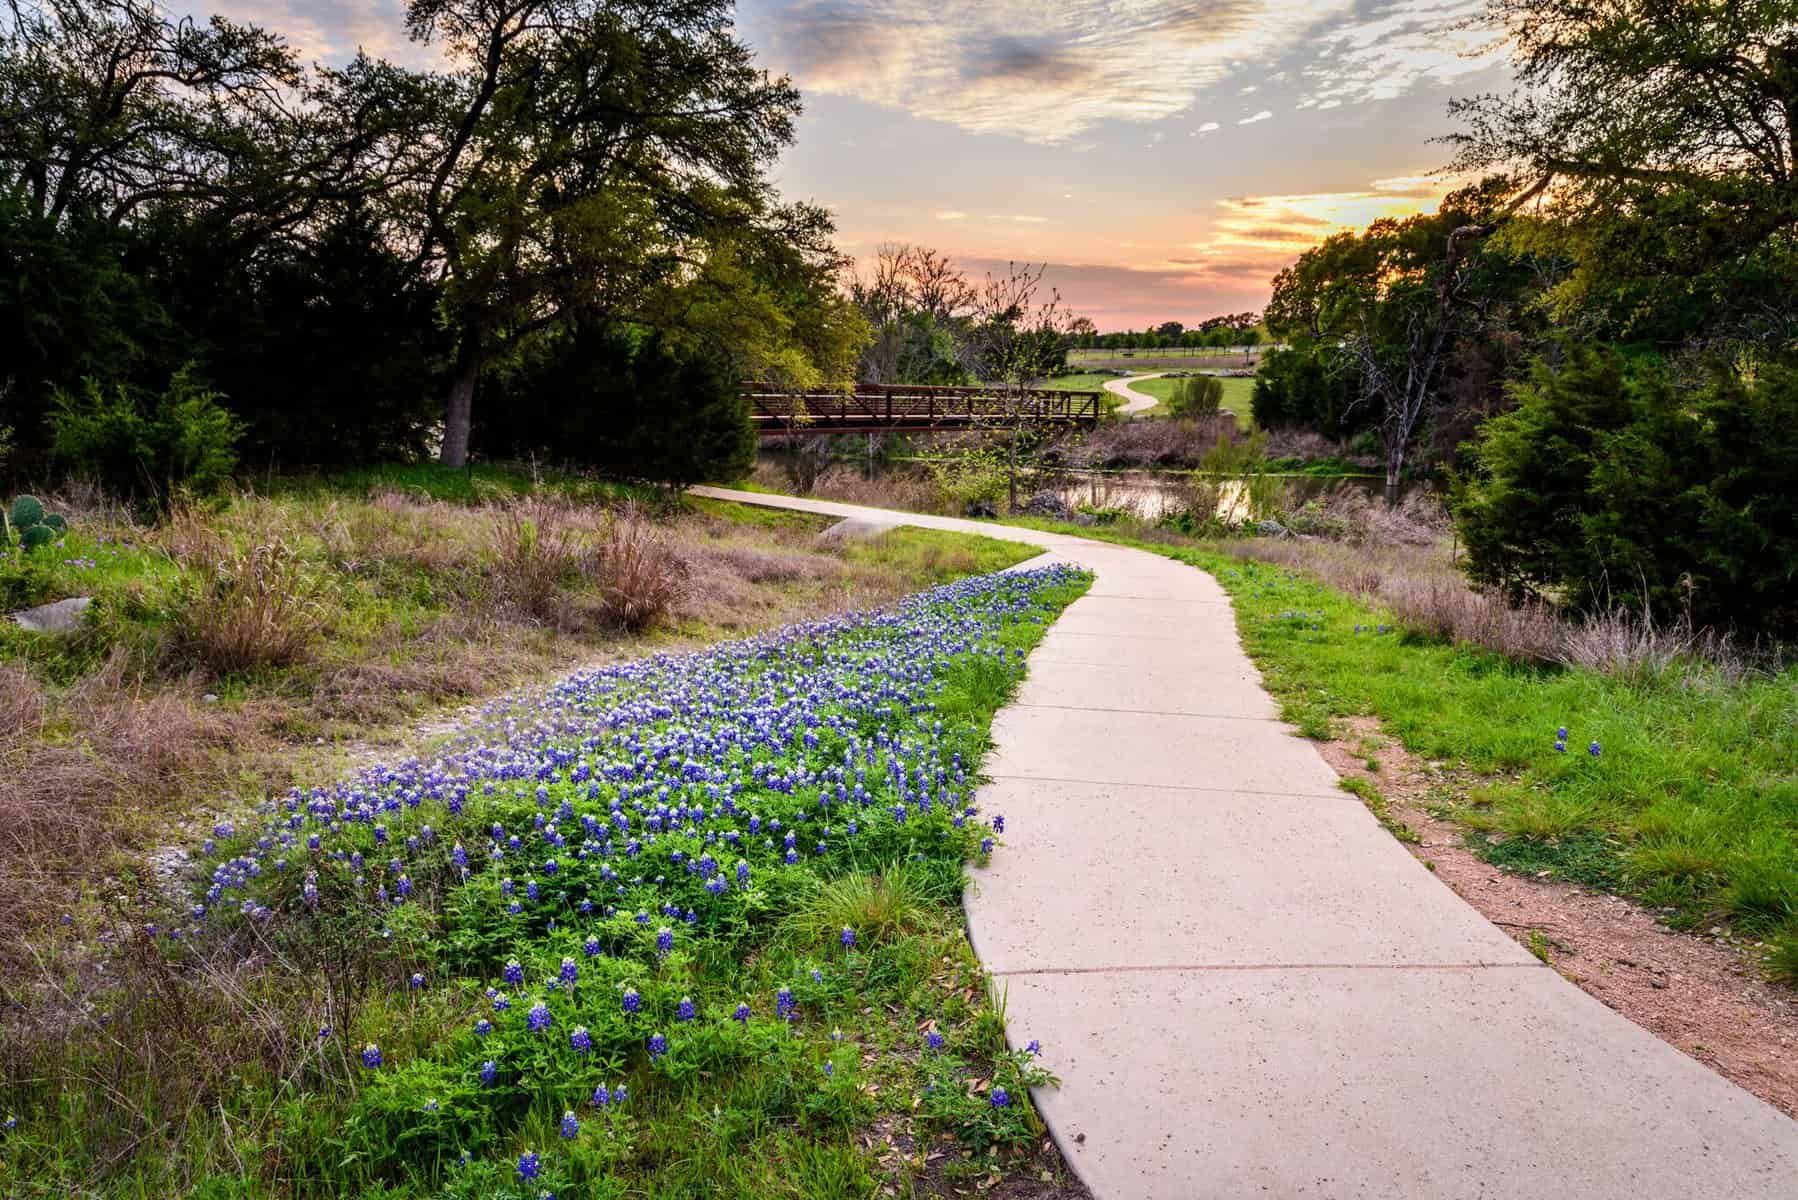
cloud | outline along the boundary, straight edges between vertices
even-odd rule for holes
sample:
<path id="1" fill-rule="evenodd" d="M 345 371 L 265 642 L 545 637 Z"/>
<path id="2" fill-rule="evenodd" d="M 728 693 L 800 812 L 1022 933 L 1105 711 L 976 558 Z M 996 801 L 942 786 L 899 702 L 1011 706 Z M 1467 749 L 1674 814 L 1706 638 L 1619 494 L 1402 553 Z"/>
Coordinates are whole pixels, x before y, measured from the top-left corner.
<path id="1" fill-rule="evenodd" d="M 1393 99 L 1426 82 L 1444 83 L 1491 67 L 1497 59 L 1498 45 L 1491 33 L 1468 23 L 1485 9 L 1483 0 L 1391 0 L 1374 4 L 1366 16 L 1326 31 L 1316 41 L 1313 60 L 1302 69 L 1309 90 L 1304 102 L 1322 110 L 1353 103 Z"/>
<path id="2" fill-rule="evenodd" d="M 1266 60 L 1299 41 L 1318 19 L 1350 15 L 1353 0 L 1070 0 L 1047 6 L 1038 0 L 774 0 L 738 14 L 748 35 L 771 66 L 790 71 L 804 90 L 858 98 L 978 132 L 1013 134 L 1034 142 L 1063 142 L 1105 121 L 1152 122 L 1186 111 L 1204 89 L 1224 83 L 1247 63 Z"/>
<path id="3" fill-rule="evenodd" d="M 202 21 L 215 12 L 240 22 L 252 23 L 282 35 L 306 60 L 344 62 L 360 49 L 409 67 L 434 67 L 443 65 L 437 48 L 411 42 L 405 30 L 406 0 L 211 0 L 175 0 L 167 6 L 173 13 L 191 15 Z"/>
<path id="4" fill-rule="evenodd" d="M 935 212 L 936 219 L 943 221 L 957 221 L 965 219 L 968 214 L 962 211 L 950 210 Z"/>
<path id="5" fill-rule="evenodd" d="M 1247 125 L 1257 123 L 1272 118 L 1273 114 L 1270 110 L 1262 110 L 1253 115 L 1242 119 L 1236 123 L 1240 125 Z"/>

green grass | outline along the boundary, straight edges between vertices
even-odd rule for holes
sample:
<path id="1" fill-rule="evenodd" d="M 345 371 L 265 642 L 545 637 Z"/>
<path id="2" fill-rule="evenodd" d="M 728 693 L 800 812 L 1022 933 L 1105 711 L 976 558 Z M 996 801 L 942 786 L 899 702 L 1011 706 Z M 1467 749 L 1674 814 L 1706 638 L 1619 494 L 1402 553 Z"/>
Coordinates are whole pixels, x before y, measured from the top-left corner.
<path id="1" fill-rule="evenodd" d="M 1024 1092 L 1053 1079 L 1030 1054 L 1006 1049 L 1002 1022 L 962 928 L 962 858 L 981 853 L 976 825 L 953 829 L 940 807 L 923 845 L 902 826 L 789 867 L 758 858 L 756 882 L 659 957 L 628 917 L 641 898 L 621 899 L 618 917 L 585 921 L 621 948 L 583 958 L 579 933 L 506 911 L 495 869 L 438 901 L 421 859 L 416 902 L 397 908 L 370 908 L 335 890 L 320 919 L 286 918 L 270 934 L 282 947 L 273 961 L 233 982 L 232 997 L 257 1011 L 254 1027 L 236 1012 L 220 1021 L 201 987 L 181 1003 L 182 1027 L 121 1015 L 101 1038 L 73 1042 L 71 1072 L 107 1088 L 35 1080 L 0 1099 L 21 1121 L 0 1155 L 0 1194 L 127 1196 L 466 1198 L 532 1200 L 542 1188 L 585 1197 L 874 1197 L 917 1169 L 881 1155 L 877 1128 L 930 1146 L 940 1172 L 983 1178 L 1043 1164 L 1033 1156 L 1043 1133 Z M 988 744 L 991 718 L 1020 678 L 1009 652 L 1028 650 L 1090 580 L 1045 588 L 1003 617 L 994 637 L 1005 658 L 970 651 L 948 667 L 929 713 L 892 717 L 891 732 L 913 738 L 926 722 L 940 722 L 946 749 L 974 768 Z M 252 1047 L 203 1104 L 121 1065 L 118 1050 L 144 1034 Z M 509 954 L 526 962 L 527 987 L 511 989 L 519 1009 L 546 994 L 559 1013 L 553 1035 L 540 1041 L 518 1028 L 516 1011 L 482 1041 L 471 1028 L 491 1008 L 482 991 Z M 527 829 L 539 806 L 521 790 L 439 827 L 438 840 L 478 846 L 488 819 Z M 582 1103 L 595 1081 L 628 1084 L 631 1101 L 609 1114 Z M 580 989 L 561 996 L 545 984 L 569 954 L 581 963 Z M 542 1154 L 544 1178 L 523 1187 L 513 1165 L 526 1147 Z M 778 792 L 748 785 L 738 801 L 790 816 Z M 258 887 L 268 902 L 292 908 L 297 880 L 283 876 Z M 646 1030 L 668 1031 L 671 1052 L 652 1068 L 641 1053 Z M 336 993 L 326 1014 L 322 986 L 294 963 L 331 964 Z M 791 1025 L 768 1012 L 777 988 L 791 987 L 799 1010 Z M 474 1065 L 490 1054 L 507 1065 L 491 1089 L 473 1082 Z M 576 1020 L 593 1030 L 592 1056 L 577 1059 L 566 1042 Z M 617 995 L 626 984 L 642 991 L 642 1017 L 623 1015 Z M 680 997 L 692 997 L 701 1016 L 687 1027 L 669 1020 Z M 387 1060 L 377 1072 L 356 1062 L 361 1046 L 374 1042 Z M 557 1132 L 564 1108 L 580 1113 L 581 1133 L 570 1141 Z M 390 817 L 395 847 L 417 823 L 399 810 Z M 739 999 L 753 1002 L 755 1018 L 740 1024 L 727 1017 Z M 1017 1097 L 1007 1109 L 988 1102 L 996 1085 Z M 858 931 L 856 949 L 844 950 L 837 935 L 846 926 Z M 764 768 L 790 768 L 793 762 L 759 752 Z M 553 781 L 556 800 L 579 794 L 574 784 Z M 943 1035 L 941 1050 L 923 1049 L 926 1029 Z M 403 982 L 416 969 L 430 981 L 418 991 Z M 311 1032 L 325 1018 L 335 1027 L 323 1042 Z M 827 758 L 841 732 L 826 721 Z M 664 839 L 700 851 L 671 828 Z M 849 718 L 869 735 L 870 712 Z M 299 1044 L 297 1057 L 264 1041 Z M 348 885 L 325 869 L 325 888 Z M 371 857 L 381 848 L 357 830 Z"/>
<path id="2" fill-rule="evenodd" d="M 1251 397 L 1252 399 L 1253 377 L 1218 377 L 1223 387 L 1221 408 L 1236 414 L 1239 429 L 1246 430 L 1253 427 Z M 1166 415 L 1165 405 L 1179 380 L 1163 377 L 1131 383 L 1134 390 L 1156 397 L 1160 402 L 1157 406 L 1135 415 L 1142 416 Z"/>
<path id="3" fill-rule="evenodd" d="M 1471 831 L 1469 846 L 1496 864 L 1626 893 L 1685 927 L 1728 920 L 1739 933 L 1768 942 L 1772 975 L 1798 983 L 1798 670 L 1731 681 L 1702 666 L 1677 667 L 1655 678 L 1628 680 L 1588 671 L 1522 665 L 1483 651 L 1378 629 L 1392 618 L 1302 576 L 1196 545 L 1153 544 L 1119 531 L 1050 524 L 1041 527 L 1138 546 L 1208 570 L 1232 595 L 1240 637 L 1288 719 L 1310 736 L 1326 736 L 1335 718 L 1371 714 L 1413 754 L 1488 781 L 1464 796 L 1450 814 Z M 1568 752 L 1554 751 L 1556 730 L 1568 728 Z M 1600 758 L 1584 752 L 1597 741 Z"/>

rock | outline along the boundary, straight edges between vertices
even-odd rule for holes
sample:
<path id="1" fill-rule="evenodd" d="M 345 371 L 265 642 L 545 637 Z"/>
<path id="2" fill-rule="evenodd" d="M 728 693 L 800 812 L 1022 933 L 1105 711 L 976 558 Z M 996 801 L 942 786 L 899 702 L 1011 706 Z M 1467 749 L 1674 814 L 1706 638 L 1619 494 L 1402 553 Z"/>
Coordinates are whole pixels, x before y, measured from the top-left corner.
<path id="1" fill-rule="evenodd" d="M 1071 515 L 1070 506 L 1058 495 L 1052 491 L 1044 490 L 1036 493 L 1023 505 L 1021 511 L 1027 515 L 1068 521 Z"/>
<path id="2" fill-rule="evenodd" d="M 984 501 L 972 501 L 965 506 L 963 516 L 970 518 L 996 518 L 998 514 L 996 509 L 991 503 Z"/>
<path id="3" fill-rule="evenodd" d="M 212 693 L 204 693 L 201 698 L 203 703 L 208 705 L 217 703 L 219 700 L 219 695 Z"/>
<path id="4" fill-rule="evenodd" d="M 868 540 L 881 535 L 895 527 L 895 522 L 856 517 L 844 519 L 820 532 L 816 540 L 823 542 L 856 541 Z"/>
<path id="5" fill-rule="evenodd" d="M 80 626 L 83 614 L 91 604 L 91 597 L 74 597 L 10 614 L 10 619 L 25 630 L 38 633 L 63 634 L 75 632 Z"/>
<path id="6" fill-rule="evenodd" d="M 1267 537 L 1283 537 L 1290 536 L 1289 531 L 1280 522 L 1273 520 L 1264 520 L 1256 523 L 1255 527 L 1257 535 Z"/>

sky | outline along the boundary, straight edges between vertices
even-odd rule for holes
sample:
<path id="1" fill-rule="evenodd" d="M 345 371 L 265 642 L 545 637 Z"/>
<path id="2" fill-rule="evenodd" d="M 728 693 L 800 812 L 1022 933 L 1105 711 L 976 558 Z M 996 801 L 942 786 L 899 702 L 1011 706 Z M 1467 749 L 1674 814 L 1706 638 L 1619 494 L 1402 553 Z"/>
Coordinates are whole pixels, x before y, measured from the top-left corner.
<path id="1" fill-rule="evenodd" d="M 806 102 L 795 141 L 773 172 L 783 194 L 823 204 L 837 216 L 839 249 L 863 259 L 883 242 L 910 242 L 943 250 L 975 278 L 1013 262 L 1038 264 L 1071 310 L 1110 330 L 1261 308 L 1274 274 L 1322 236 L 1378 218 L 1431 209 L 1452 183 L 1436 173 L 1449 151 L 1432 140 L 1450 131 L 1449 98 L 1505 88 L 1509 78 L 1485 35 L 1462 26 L 1476 0 L 738 0 L 737 31 L 770 71 L 792 75 Z M 203 8 L 278 29 L 307 56 L 339 61 L 360 47 L 404 61 L 420 61 L 402 30 L 403 0 L 216 0 Z"/>

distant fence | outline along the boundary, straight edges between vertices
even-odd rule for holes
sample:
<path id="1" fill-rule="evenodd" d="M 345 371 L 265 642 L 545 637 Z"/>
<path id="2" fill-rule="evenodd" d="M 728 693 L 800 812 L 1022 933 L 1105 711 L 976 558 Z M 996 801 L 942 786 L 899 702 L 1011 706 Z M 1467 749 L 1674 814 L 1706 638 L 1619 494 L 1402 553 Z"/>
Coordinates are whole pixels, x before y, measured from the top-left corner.
<path id="1" fill-rule="evenodd" d="M 1104 411 L 1101 392 L 1042 389 L 1015 390 L 981 387 L 859 384 L 851 391 L 820 389 L 796 390 L 765 382 L 745 382 L 741 392 L 750 403 L 752 420 L 763 436 L 969 428 L 1007 424 L 1015 420 L 1089 427 L 1096 424 Z"/>

